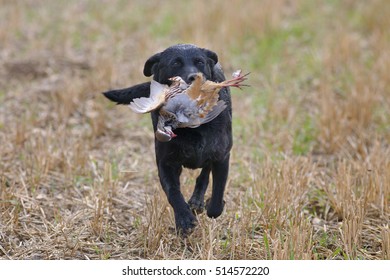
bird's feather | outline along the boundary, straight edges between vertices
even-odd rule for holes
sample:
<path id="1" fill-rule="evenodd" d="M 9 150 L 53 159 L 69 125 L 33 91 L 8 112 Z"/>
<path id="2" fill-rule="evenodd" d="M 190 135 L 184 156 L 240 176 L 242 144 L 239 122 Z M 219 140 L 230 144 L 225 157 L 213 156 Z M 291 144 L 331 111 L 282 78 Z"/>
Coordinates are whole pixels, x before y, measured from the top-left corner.
<path id="1" fill-rule="evenodd" d="M 194 80 L 186 91 L 186 93 L 191 99 L 195 100 L 199 99 L 200 95 L 201 95 L 202 91 L 201 89 L 204 81 L 203 80 L 203 74 L 201 73 L 197 73 Z"/>
<path id="2" fill-rule="evenodd" d="M 201 124 L 204 124 L 209 122 L 216 118 L 227 106 L 225 102 L 223 100 L 219 100 L 215 106 L 213 107 L 211 111 L 209 111 L 205 117 L 201 119 Z"/>
<path id="3" fill-rule="evenodd" d="M 139 113 L 147 113 L 155 110 L 162 106 L 164 104 L 165 100 L 166 90 L 167 92 L 170 88 L 166 85 L 161 84 L 153 80 L 151 81 L 150 90 L 150 97 L 144 97 L 133 99 L 133 100 L 129 105 L 129 106 L 134 112 Z"/>

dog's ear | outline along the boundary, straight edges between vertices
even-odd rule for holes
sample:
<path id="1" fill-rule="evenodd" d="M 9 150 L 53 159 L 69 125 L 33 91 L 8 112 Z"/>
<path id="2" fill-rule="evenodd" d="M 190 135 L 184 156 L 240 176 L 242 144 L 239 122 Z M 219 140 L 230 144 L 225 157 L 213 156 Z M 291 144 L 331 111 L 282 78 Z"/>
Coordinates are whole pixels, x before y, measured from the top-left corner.
<path id="1" fill-rule="evenodd" d="M 221 65 L 219 64 L 221 63 L 216 63 L 218 64 L 215 64 L 212 70 L 212 75 L 214 83 L 215 82 L 219 82 L 225 81 L 225 76 Z"/>
<path id="2" fill-rule="evenodd" d="M 218 55 L 214 52 L 207 49 L 202 49 L 202 50 L 207 57 L 208 59 L 208 64 L 210 68 L 211 74 L 211 80 L 215 81 L 216 82 L 221 82 L 226 79 L 224 79 L 223 72 L 218 62 Z"/>
<path id="3" fill-rule="evenodd" d="M 206 55 L 209 59 L 211 59 L 214 65 L 218 63 L 218 57 L 216 53 L 207 49 L 202 49 L 202 50 Z"/>
<path id="4" fill-rule="evenodd" d="M 144 66 L 144 68 L 143 72 L 145 76 L 149 77 L 154 74 L 154 72 L 155 68 L 159 62 L 161 57 L 161 53 L 158 53 L 154 55 L 147 60 Z"/>

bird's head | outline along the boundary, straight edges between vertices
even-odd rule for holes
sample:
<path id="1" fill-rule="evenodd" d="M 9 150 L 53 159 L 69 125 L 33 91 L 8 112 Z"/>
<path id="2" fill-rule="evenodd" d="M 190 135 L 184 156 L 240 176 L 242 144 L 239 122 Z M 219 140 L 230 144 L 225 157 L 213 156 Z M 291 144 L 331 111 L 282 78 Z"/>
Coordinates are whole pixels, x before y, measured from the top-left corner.
<path id="1" fill-rule="evenodd" d="M 171 127 L 170 126 L 166 126 L 161 129 L 159 128 L 158 127 L 155 133 L 156 139 L 161 142 L 168 142 L 172 140 L 173 137 L 174 139 L 177 135 L 173 132 Z"/>
<path id="2" fill-rule="evenodd" d="M 161 142 L 168 142 L 177 136 L 173 131 L 173 130 L 177 128 L 178 124 L 178 123 L 177 119 L 175 115 L 171 113 L 166 111 L 162 108 L 160 111 L 160 113 L 155 134 L 157 140 Z"/>

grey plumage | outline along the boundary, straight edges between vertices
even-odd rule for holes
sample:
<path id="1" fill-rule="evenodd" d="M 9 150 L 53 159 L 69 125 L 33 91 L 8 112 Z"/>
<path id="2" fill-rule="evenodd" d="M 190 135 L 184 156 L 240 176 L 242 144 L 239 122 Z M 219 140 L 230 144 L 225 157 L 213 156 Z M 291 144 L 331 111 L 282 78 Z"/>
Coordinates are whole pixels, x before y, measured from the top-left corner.
<path id="1" fill-rule="evenodd" d="M 176 121 L 175 125 L 178 128 L 183 128 L 187 127 L 194 128 L 211 121 L 221 113 L 226 107 L 225 102 L 221 100 L 217 102 L 217 104 L 213 106 L 212 110 L 203 117 L 201 117 L 199 113 L 204 107 L 198 107 L 197 101 L 192 99 L 186 94 L 178 94 L 178 95 L 170 99 L 162 109 L 171 113 L 176 116 Z"/>

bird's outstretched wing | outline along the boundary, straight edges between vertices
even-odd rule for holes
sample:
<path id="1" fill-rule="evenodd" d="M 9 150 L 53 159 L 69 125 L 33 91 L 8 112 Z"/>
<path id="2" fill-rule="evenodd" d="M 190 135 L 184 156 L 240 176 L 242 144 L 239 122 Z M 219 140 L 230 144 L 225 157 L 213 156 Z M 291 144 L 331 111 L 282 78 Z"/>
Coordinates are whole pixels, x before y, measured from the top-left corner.
<path id="1" fill-rule="evenodd" d="M 192 98 L 197 101 L 198 110 L 200 118 L 210 118 L 219 110 L 214 110 L 214 107 L 217 106 L 219 98 L 219 93 L 222 88 L 231 87 L 235 87 L 240 88 L 248 85 L 242 83 L 247 79 L 246 77 L 249 73 L 242 75 L 242 70 L 236 70 L 232 76 L 234 78 L 219 83 L 204 79 L 203 75 L 200 73 L 198 73 L 193 83 L 187 91 L 187 95 L 190 91 L 197 93 L 196 94 L 192 93 Z M 193 86 L 196 81 L 198 84 L 197 86 Z M 206 120 L 205 123 L 211 120 Z M 223 111 L 220 109 L 219 113 Z"/>
<path id="2" fill-rule="evenodd" d="M 163 105 L 165 101 L 165 99 L 166 91 L 170 88 L 166 85 L 164 85 L 152 80 L 150 86 L 150 97 L 144 97 L 133 99 L 133 100 L 129 105 L 129 106 L 134 112 L 139 113 L 148 113 L 157 109 Z"/>
<path id="3" fill-rule="evenodd" d="M 204 124 L 209 122 L 216 118 L 222 111 L 226 109 L 227 105 L 226 104 L 223 100 L 219 100 L 216 104 L 212 109 L 213 110 L 209 111 L 205 117 L 201 119 L 201 124 Z"/>
<path id="4" fill-rule="evenodd" d="M 181 127 L 185 127 L 194 128 L 199 127 L 199 126 L 209 122 L 216 118 L 227 106 L 225 102 L 223 100 L 219 100 L 213 108 L 209 111 L 207 113 L 204 117 L 201 117 L 199 114 L 197 118 L 192 118 L 190 122 L 186 123 L 186 124 L 181 126 Z"/>

